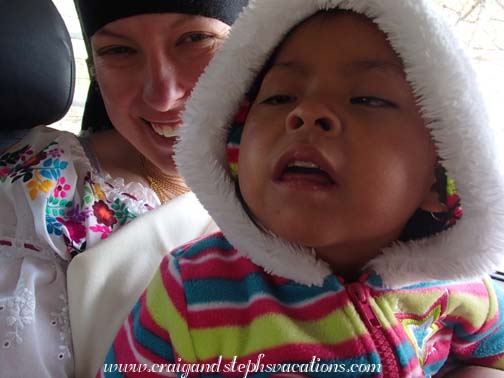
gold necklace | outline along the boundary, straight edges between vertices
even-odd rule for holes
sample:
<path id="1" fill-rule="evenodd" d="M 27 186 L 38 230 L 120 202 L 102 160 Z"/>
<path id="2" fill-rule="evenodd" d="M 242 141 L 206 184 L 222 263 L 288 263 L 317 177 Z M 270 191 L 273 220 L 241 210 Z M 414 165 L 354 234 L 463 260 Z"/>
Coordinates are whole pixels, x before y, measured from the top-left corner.
<path id="1" fill-rule="evenodd" d="M 183 180 L 180 176 L 172 176 L 164 174 L 150 166 L 150 165 L 146 160 L 144 156 L 141 156 L 141 162 L 143 170 L 143 175 L 150 187 L 156 194 L 162 204 L 164 204 L 177 197 L 190 191 Z"/>

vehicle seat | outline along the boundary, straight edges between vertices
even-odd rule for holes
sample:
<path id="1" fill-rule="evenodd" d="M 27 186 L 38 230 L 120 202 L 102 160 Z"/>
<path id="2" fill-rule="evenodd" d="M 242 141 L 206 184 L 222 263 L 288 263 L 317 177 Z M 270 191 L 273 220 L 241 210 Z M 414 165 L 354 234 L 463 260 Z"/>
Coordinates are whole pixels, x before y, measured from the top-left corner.
<path id="1" fill-rule="evenodd" d="M 19 0 L 15 1 L 0 1 L 0 45 L 2 52 L 0 63 L 0 151 L 19 140 L 32 128 L 39 125 L 48 125 L 61 119 L 69 109 L 73 99 L 75 80 L 75 64 L 70 36 L 62 18 L 51 0 Z"/>
<path id="2" fill-rule="evenodd" d="M 91 73 L 90 76 L 90 86 L 88 92 L 84 110 L 81 129 L 90 132 L 90 133 L 113 128 L 112 124 L 109 118 L 95 78 Z M 82 27 L 82 34 L 88 56 L 88 68 L 92 63 L 92 52 L 90 39 L 86 32 L 84 27 Z M 82 26 L 82 8 L 81 4 L 88 0 L 73 0 Z"/>

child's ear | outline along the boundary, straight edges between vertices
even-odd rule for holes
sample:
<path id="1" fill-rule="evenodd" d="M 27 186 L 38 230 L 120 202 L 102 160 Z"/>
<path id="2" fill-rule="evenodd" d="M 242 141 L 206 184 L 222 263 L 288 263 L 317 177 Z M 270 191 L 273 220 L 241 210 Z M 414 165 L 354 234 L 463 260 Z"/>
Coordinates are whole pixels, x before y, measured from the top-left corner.
<path id="1" fill-rule="evenodd" d="M 447 212 L 447 207 L 440 199 L 440 195 L 438 191 L 439 184 L 438 186 L 436 175 L 433 175 L 433 183 L 429 191 L 424 198 L 419 207 L 421 209 L 427 212 L 438 213 Z"/>
<path id="2" fill-rule="evenodd" d="M 427 212 L 438 213 L 446 212 L 448 210 L 447 209 L 446 205 L 439 200 L 439 195 L 435 190 L 431 189 L 427 194 L 426 196 L 420 205 L 419 208 Z"/>

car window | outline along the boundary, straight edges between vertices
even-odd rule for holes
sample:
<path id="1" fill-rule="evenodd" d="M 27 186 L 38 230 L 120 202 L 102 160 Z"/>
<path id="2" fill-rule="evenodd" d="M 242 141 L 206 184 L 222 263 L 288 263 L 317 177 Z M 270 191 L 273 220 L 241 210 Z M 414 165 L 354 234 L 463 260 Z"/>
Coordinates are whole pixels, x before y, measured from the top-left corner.
<path id="1" fill-rule="evenodd" d="M 90 80 L 89 79 L 86 63 L 87 54 L 77 14 L 73 0 L 52 0 L 64 20 L 71 37 L 76 65 L 76 83 L 74 97 L 72 105 L 65 117 L 56 123 L 51 125 L 51 127 L 76 133 L 80 132 L 83 112 Z"/>

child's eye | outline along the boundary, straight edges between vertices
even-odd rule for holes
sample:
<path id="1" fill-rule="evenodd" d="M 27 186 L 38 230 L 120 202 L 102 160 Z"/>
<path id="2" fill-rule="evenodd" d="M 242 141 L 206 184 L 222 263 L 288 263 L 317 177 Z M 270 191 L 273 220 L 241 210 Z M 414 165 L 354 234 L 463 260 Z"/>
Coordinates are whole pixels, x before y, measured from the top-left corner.
<path id="1" fill-rule="evenodd" d="M 350 103 L 354 105 L 362 105 L 372 107 L 390 107 L 397 108 L 396 104 L 388 100 L 376 97 L 370 96 L 361 96 L 359 97 L 354 97 L 350 99 Z"/>
<path id="2" fill-rule="evenodd" d="M 127 46 L 123 46 L 117 45 L 119 46 L 113 46 L 105 47 L 101 49 L 97 52 L 99 56 L 116 55 L 132 55 L 137 52 L 134 49 Z"/>
<path id="3" fill-rule="evenodd" d="M 279 105 L 291 103 L 296 100 L 296 98 L 292 96 L 286 95 L 276 95 L 269 97 L 264 100 L 261 102 L 262 104 L 275 105 Z"/>

